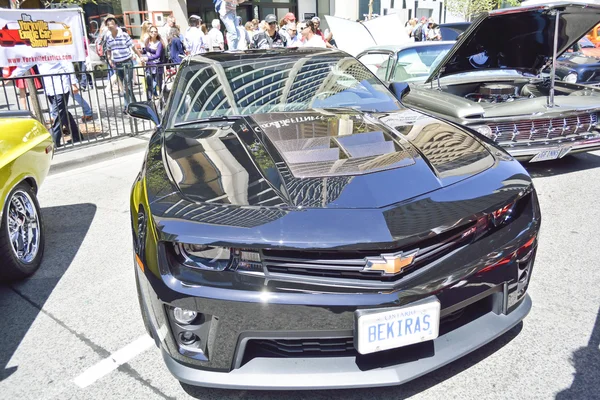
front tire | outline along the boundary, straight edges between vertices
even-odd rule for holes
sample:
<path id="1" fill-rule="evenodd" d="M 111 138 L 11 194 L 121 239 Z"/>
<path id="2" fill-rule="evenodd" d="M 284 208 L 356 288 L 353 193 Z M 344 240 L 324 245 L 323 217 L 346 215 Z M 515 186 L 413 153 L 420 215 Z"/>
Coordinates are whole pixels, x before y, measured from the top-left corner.
<path id="1" fill-rule="evenodd" d="M 11 281 L 20 280 L 32 275 L 40 266 L 44 250 L 45 240 L 45 231 L 38 201 L 33 188 L 25 182 L 21 182 L 8 194 L 0 225 L 0 256 L 3 261 L 0 266 L 0 281 Z"/>

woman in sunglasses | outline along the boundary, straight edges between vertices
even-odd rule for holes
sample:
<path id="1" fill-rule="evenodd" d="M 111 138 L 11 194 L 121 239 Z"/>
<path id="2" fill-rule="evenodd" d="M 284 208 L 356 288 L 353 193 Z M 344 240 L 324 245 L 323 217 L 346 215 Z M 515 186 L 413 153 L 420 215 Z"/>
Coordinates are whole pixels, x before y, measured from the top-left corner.
<path id="1" fill-rule="evenodd" d="M 158 97 L 160 89 L 162 85 L 163 67 L 158 65 L 163 64 L 165 60 L 165 47 L 163 44 L 162 39 L 158 31 L 157 27 L 153 25 L 149 30 L 149 35 L 145 42 L 144 48 L 142 49 L 142 53 L 147 55 L 143 59 L 146 65 L 146 69 L 145 73 L 146 79 L 146 89 L 148 100 Z"/>

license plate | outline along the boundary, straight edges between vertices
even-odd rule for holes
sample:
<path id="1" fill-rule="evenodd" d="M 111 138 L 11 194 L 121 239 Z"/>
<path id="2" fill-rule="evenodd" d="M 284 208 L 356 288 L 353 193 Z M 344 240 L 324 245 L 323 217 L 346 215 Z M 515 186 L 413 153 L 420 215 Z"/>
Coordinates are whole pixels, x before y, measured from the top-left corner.
<path id="1" fill-rule="evenodd" d="M 538 153 L 534 158 L 529 161 L 532 162 L 536 162 L 549 160 L 553 160 L 559 158 L 560 155 L 563 150 L 562 148 L 555 148 L 553 149 L 545 150 Z"/>
<path id="2" fill-rule="evenodd" d="M 400 308 L 373 310 L 360 310 L 356 312 L 357 351 L 361 354 L 367 354 L 400 347 L 435 339 L 439 336 L 440 304 L 438 298 L 432 297 L 420 302 Z"/>

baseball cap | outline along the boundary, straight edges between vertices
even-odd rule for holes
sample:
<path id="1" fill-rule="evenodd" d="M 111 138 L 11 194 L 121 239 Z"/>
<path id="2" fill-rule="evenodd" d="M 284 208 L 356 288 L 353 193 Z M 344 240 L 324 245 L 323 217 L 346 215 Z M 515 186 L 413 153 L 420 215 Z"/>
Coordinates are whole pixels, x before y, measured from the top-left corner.
<path id="1" fill-rule="evenodd" d="M 320 18 L 316 16 L 312 18 L 312 21 L 315 22 L 320 22 Z"/>
<path id="2" fill-rule="evenodd" d="M 290 12 L 285 15 L 285 19 L 287 19 L 289 21 L 294 21 L 296 20 L 295 15 L 291 12 Z"/>
<path id="3" fill-rule="evenodd" d="M 269 14 L 265 17 L 265 21 L 268 23 L 277 22 L 277 17 L 273 14 Z"/>

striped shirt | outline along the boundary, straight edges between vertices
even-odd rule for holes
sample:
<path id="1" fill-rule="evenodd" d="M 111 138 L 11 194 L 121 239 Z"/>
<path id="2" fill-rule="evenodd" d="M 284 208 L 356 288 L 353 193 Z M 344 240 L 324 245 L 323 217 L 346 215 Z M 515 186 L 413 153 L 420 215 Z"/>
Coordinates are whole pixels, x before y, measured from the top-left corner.
<path id="1" fill-rule="evenodd" d="M 133 42 L 131 38 L 128 34 L 124 32 L 119 28 L 116 37 L 113 37 L 112 33 L 109 30 L 106 35 L 106 46 L 107 50 L 111 51 L 112 60 L 116 63 L 122 62 L 132 58 L 133 54 L 132 50 Z"/>

